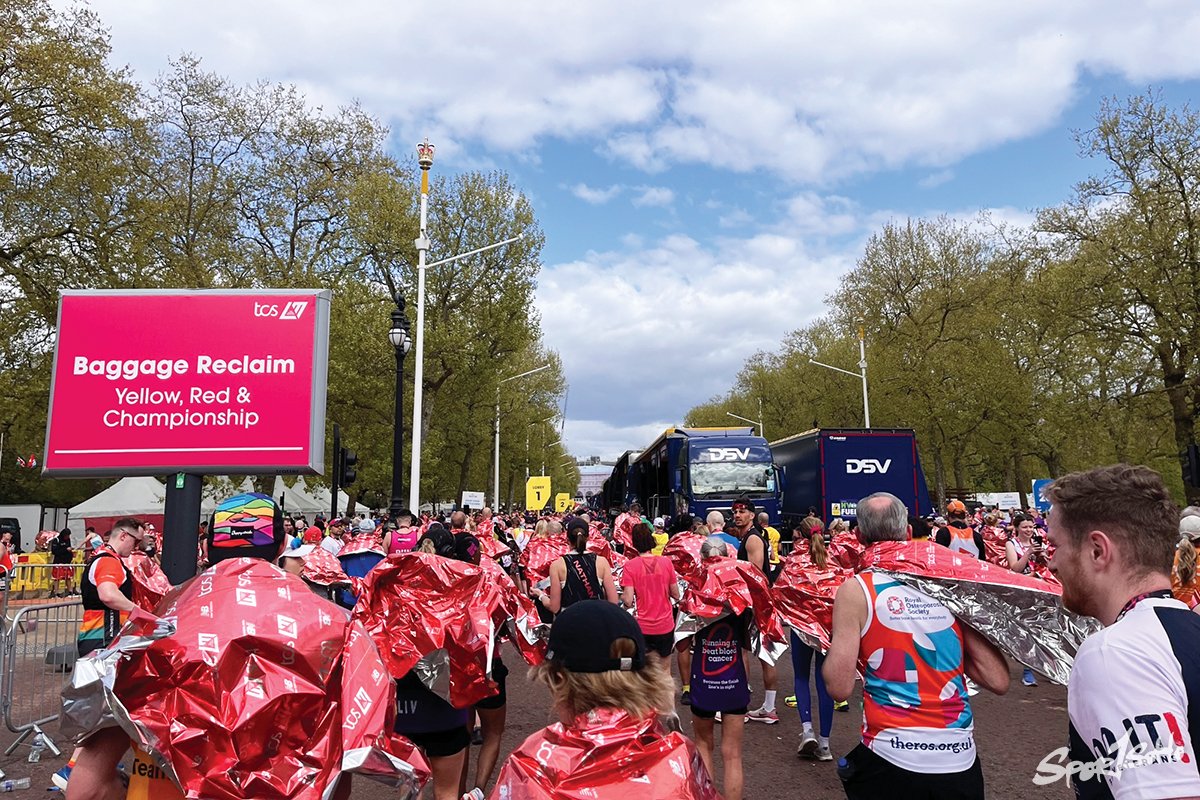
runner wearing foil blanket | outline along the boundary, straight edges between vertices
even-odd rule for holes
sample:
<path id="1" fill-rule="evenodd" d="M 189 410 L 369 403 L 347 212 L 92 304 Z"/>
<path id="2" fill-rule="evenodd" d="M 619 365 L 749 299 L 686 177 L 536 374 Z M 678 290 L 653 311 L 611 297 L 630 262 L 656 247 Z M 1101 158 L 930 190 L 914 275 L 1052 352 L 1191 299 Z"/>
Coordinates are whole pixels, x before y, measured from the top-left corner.
<path id="1" fill-rule="evenodd" d="M 610 563 L 603 557 L 587 551 L 589 532 L 588 522 L 574 517 L 568 525 L 567 536 L 574 550 L 551 563 L 549 573 L 550 583 L 549 592 L 537 592 L 534 598 L 551 613 L 557 614 L 574 603 L 589 599 L 603 599 L 615 604 L 619 601 Z"/>
<path id="2" fill-rule="evenodd" d="M 747 616 L 751 613 L 748 609 L 742 616 L 727 615 L 696 632 L 693 637 L 690 682 L 690 697 L 694 735 L 702 758 L 709 773 L 713 775 L 714 721 L 721 720 L 723 724 L 721 751 L 724 774 L 724 797 L 728 800 L 741 800 L 744 784 L 742 741 L 750 694 L 744 649 L 748 647 Z M 722 536 L 710 536 L 701 547 L 701 560 L 730 556 L 728 544 Z"/>
<path id="3" fill-rule="evenodd" d="M 668 673 L 656 665 L 657 655 L 648 653 L 642 633 L 631 615 L 612 604 L 601 600 L 583 600 L 562 611 L 552 625 L 546 661 L 530 673 L 548 686 L 560 721 L 530 736 L 504 762 L 490 800 L 574 800 L 581 797 L 608 800 L 720 800 L 708 772 L 694 744 L 678 732 L 667 732 L 660 719 L 672 714 L 674 686 Z"/>
<path id="4" fill-rule="evenodd" d="M 119 776 L 116 765 L 130 748 L 130 739 L 121 728 L 106 728 L 89 737 L 83 744 L 66 789 L 66 800 L 183 800 L 184 795 L 148 755 L 136 748 L 127 791 Z M 229 499 L 217 506 L 209 527 L 207 547 L 208 558 L 213 565 L 233 558 L 255 558 L 270 562 L 276 561 L 289 543 L 284 531 L 282 512 L 270 496 L 254 493 L 244 493 Z M 266 627 L 275 620 L 257 619 L 255 607 L 238 604 L 219 610 L 224 614 Z M 312 601 L 320 610 L 345 618 L 345 612 L 332 603 L 313 597 Z M 351 781 L 347 777 L 339 781 L 334 798 L 348 798 Z M 180 607 L 177 612 L 180 617 L 188 613 L 201 614 L 201 609 Z M 292 721 L 285 718 L 279 720 L 280 728 L 286 728 Z"/>
<path id="5" fill-rule="evenodd" d="M 457 708 L 424 685 L 414 668 L 396 682 L 397 711 L 394 730 L 412 740 L 427 758 L 432 769 L 433 800 L 455 800 L 459 798 L 471 733 L 467 729 L 470 708 Z M 417 551 L 452 559 L 457 559 L 460 542 L 464 551 L 470 549 L 468 539 L 475 541 L 476 555 L 479 543 L 465 531 L 458 537 L 454 536 L 439 523 L 433 522 L 418 542 Z"/>
<path id="6" fill-rule="evenodd" d="M 861 743 L 839 762 L 838 770 L 848 799 L 875 798 L 946 800 L 985 798 L 983 775 L 973 739 L 973 718 L 965 684 L 967 675 L 998 695 L 1008 690 L 1009 670 L 1002 653 L 973 630 L 959 624 L 950 611 L 932 598 L 889 577 L 865 569 L 838 589 L 833 608 L 832 643 L 822 670 L 828 692 L 836 700 L 848 699 L 854 688 L 856 670 L 863 675 L 864 718 Z M 866 546 L 889 540 L 905 541 L 908 536 L 907 508 L 896 496 L 880 492 L 862 499 L 857 506 L 858 535 Z"/>

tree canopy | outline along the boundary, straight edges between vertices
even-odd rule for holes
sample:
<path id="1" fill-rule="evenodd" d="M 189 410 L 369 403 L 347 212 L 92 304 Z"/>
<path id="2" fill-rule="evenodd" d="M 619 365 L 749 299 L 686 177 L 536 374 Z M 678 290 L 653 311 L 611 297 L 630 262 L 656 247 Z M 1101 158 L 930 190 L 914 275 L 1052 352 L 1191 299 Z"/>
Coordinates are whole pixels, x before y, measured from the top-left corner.
<path id="1" fill-rule="evenodd" d="M 108 35 L 95 16 L 84 10 L 57 11 L 45 0 L 17 0 L 0 11 L 0 309 L 0 429 L 5 430 L 5 464 L 0 464 L 0 494 L 12 502 L 74 503 L 96 489 L 95 481 L 48 481 L 14 466 L 14 454 L 42 453 L 59 290 L 70 288 L 328 288 L 333 289 L 327 421 L 340 423 L 344 442 L 360 453 L 359 481 L 349 489 L 371 505 L 386 506 L 390 495 L 396 359 L 387 335 L 396 294 L 406 299 L 409 319 L 415 323 L 418 187 L 415 164 L 389 155 L 387 128 L 356 105 L 329 111 L 315 106 L 294 87 L 263 82 L 243 87 L 204 69 L 200 58 L 186 53 L 145 87 L 108 65 Z M 533 299 L 544 239 L 529 201 L 503 173 L 472 172 L 435 178 L 430 195 L 431 262 L 521 234 L 520 242 L 427 272 L 422 499 L 450 499 L 465 489 L 490 491 L 495 394 L 500 379 L 547 362 L 552 366 L 505 397 L 502 463 L 508 479 L 526 470 L 525 432 L 532 422 L 556 414 L 565 386 L 560 360 L 543 342 Z M 405 424 L 409 422 L 413 388 L 411 354 L 405 362 Z M 560 468 L 556 484 L 568 490 L 570 477 Z M 547 442 L 557 466 L 565 452 Z"/>

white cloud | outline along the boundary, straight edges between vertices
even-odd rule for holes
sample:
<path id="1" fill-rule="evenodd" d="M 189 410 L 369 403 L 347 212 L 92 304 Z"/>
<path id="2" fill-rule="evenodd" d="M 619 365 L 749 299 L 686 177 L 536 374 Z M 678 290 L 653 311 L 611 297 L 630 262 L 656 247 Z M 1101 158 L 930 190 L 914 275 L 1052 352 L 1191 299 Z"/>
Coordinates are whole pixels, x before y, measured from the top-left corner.
<path id="1" fill-rule="evenodd" d="M 689 408 L 727 391 L 736 372 L 754 351 L 775 349 L 784 335 L 822 312 L 818 299 L 829 293 L 852 261 L 846 254 L 810 252 L 800 238 L 764 231 L 741 238 L 721 238 L 709 247 L 686 235 L 670 235 L 640 248 L 591 253 L 578 260 L 546 267 L 540 278 L 537 298 L 546 341 L 562 355 L 571 391 L 571 410 L 566 428 L 571 452 L 612 458 L 618 450 L 647 445 L 646 430 L 680 423 Z M 555 313 L 555 309 L 575 306 L 579 297 L 587 298 L 579 314 Z M 589 419 L 594 428 L 576 428 Z"/>
<path id="2" fill-rule="evenodd" d="M 930 189 L 935 188 L 951 181 L 954 177 L 954 171 L 949 169 L 944 169 L 929 174 L 918 181 L 919 188 Z"/>
<path id="3" fill-rule="evenodd" d="M 675 201 L 675 193 L 670 188 L 654 186 L 639 187 L 640 194 L 631 201 L 635 207 L 668 207 Z"/>
<path id="4" fill-rule="evenodd" d="M 622 190 L 621 185 L 613 185 L 603 189 L 590 187 L 583 183 L 578 183 L 570 188 L 571 193 L 576 197 L 592 205 L 600 205 L 608 202 L 618 195 Z"/>
<path id="5" fill-rule="evenodd" d="M 665 420 L 633 425 L 616 425 L 597 419 L 580 419 L 572 417 L 567 420 L 563 439 L 571 453 L 580 458 L 601 455 L 603 459 L 611 461 L 628 450 L 640 450 L 650 443 L 666 429 L 677 423 Z"/>
<path id="6" fill-rule="evenodd" d="M 765 170 L 791 180 L 825 184 L 843 175 L 913 163 L 941 169 L 970 153 L 1043 130 L 1073 101 L 1081 74 L 1118 75 L 1136 83 L 1200 77 L 1200 7 L 1192 0 L 1158 0 L 1149 5 L 1116 0 L 1010 0 L 917 6 L 852 0 L 831 5 L 763 1 L 750 13 L 740 4 L 710 5 L 702 11 L 684 0 L 646 5 L 629 0 L 559 4 L 454 0 L 437 6 L 349 0 L 335 4 L 309 0 L 247 4 L 223 0 L 198 5 L 132 0 L 93 0 L 92 6 L 112 31 L 116 63 L 129 62 L 144 80 L 165 68 L 167 58 L 186 50 L 201 55 L 209 68 L 243 83 L 264 79 L 296 82 L 316 101 L 332 106 L 357 98 L 408 138 L 421 135 L 518 154 L 537 149 L 539 139 L 582 140 L 649 172 L 691 162 L 737 171 Z"/>

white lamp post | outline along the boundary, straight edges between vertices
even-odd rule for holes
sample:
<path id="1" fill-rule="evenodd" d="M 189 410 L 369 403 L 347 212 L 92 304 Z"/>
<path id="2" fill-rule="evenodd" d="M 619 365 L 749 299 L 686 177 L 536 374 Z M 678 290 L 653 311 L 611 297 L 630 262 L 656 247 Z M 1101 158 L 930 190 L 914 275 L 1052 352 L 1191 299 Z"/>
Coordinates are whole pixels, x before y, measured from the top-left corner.
<path id="1" fill-rule="evenodd" d="M 418 251 L 417 315 L 415 337 L 415 353 L 412 446 L 410 482 L 410 509 L 419 514 L 419 498 L 421 467 L 423 379 L 424 312 L 425 298 L 425 270 L 446 264 L 518 241 L 522 235 L 427 264 L 426 258 L 430 243 L 427 233 L 428 175 L 433 162 L 435 147 L 426 139 L 417 145 L 418 161 L 421 171 L 421 192 L 419 226 L 419 235 L 414 244 Z"/>
<path id="2" fill-rule="evenodd" d="M 499 474 L 500 452 L 500 401 L 501 387 L 504 383 L 537 373 L 549 368 L 551 364 L 545 364 L 535 369 L 500 380 L 497 385 L 496 396 L 494 433 L 494 477 L 492 502 L 498 509 L 499 503 Z"/>
<path id="3" fill-rule="evenodd" d="M 863 398 L 864 427 L 868 429 L 871 427 L 869 412 L 867 369 L 867 364 L 865 356 L 865 333 L 864 328 L 860 327 L 859 332 L 860 351 L 859 374 L 823 363 L 810 358 L 809 363 L 857 378 L 861 378 Z"/>

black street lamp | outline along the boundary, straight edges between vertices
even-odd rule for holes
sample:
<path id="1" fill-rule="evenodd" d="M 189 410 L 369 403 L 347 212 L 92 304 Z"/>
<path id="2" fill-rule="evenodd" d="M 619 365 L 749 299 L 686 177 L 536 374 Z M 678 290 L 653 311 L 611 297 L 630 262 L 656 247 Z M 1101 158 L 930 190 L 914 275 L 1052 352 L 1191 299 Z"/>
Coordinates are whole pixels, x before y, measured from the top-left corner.
<path id="1" fill-rule="evenodd" d="M 405 301 L 402 294 L 398 293 L 395 298 L 396 307 L 391 313 L 391 326 L 388 334 L 389 340 L 395 350 L 396 362 L 396 376 L 394 414 L 394 433 L 390 513 L 389 518 L 394 521 L 403 507 L 402 490 L 403 406 L 403 367 L 404 359 L 411 347 L 410 325 L 405 313 Z"/>

